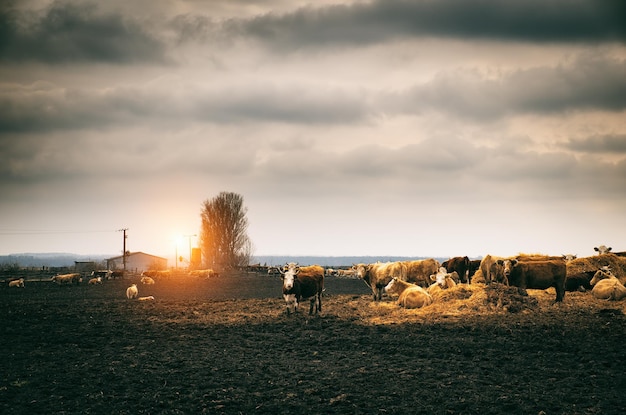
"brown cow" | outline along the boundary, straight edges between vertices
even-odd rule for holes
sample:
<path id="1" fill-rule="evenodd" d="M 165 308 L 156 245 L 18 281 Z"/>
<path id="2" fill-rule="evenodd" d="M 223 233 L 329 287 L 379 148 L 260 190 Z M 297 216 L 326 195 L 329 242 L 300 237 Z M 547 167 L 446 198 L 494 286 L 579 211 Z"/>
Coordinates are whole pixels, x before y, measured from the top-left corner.
<path id="1" fill-rule="evenodd" d="M 458 256 L 459 257 L 453 257 L 448 260 L 443 262 L 441 266 L 445 268 L 448 273 L 453 273 L 451 272 L 456 271 L 460 278 L 460 282 L 465 283 L 470 283 L 469 277 L 470 259 L 466 256 L 462 257 Z"/>
<path id="2" fill-rule="evenodd" d="M 608 267 L 603 267 L 595 273 L 590 283 L 593 287 L 592 294 L 595 298 L 609 300 L 620 300 L 626 298 L 626 288 L 612 273 Z"/>
<path id="3" fill-rule="evenodd" d="M 481 260 L 470 260 L 470 262 L 468 272 L 468 281 L 471 283 L 472 278 L 480 267 Z"/>
<path id="4" fill-rule="evenodd" d="M 562 260 L 537 261 L 522 262 L 515 259 L 507 259 L 502 261 L 504 274 L 510 285 L 518 287 L 523 293 L 527 289 L 546 289 L 550 287 L 554 287 L 556 291 L 556 302 L 561 302 L 565 294 L 566 266 L 565 261 Z"/>
<path id="5" fill-rule="evenodd" d="M 430 275 L 436 274 L 440 266 L 439 262 L 431 257 L 427 259 L 408 261 L 403 262 L 406 268 L 405 278 L 400 278 L 407 281 L 421 286 L 425 288 L 429 286 L 431 282 L 430 279 Z"/>
<path id="6" fill-rule="evenodd" d="M 507 283 L 504 274 L 502 265 L 505 258 L 494 256 L 488 254 L 482 259 L 479 267 L 481 271 L 486 284 L 493 282 Z"/>
<path id="7" fill-rule="evenodd" d="M 407 270 L 405 263 L 399 262 L 386 262 L 387 263 L 361 264 L 354 265 L 353 268 L 357 277 L 361 279 L 372 289 L 374 301 L 380 301 L 381 300 L 384 287 L 390 282 L 392 278 L 397 278 L 401 280 L 406 280 Z"/>
<path id="8" fill-rule="evenodd" d="M 279 268 L 283 281 L 283 296 L 287 305 L 287 314 L 290 314 L 292 310 L 295 313 L 301 300 L 310 300 L 310 304 L 309 315 L 313 314 L 314 307 L 316 314 L 322 311 L 322 293 L 324 289 L 324 268 L 318 265 L 300 267 L 295 263 L 291 263 L 286 266 L 286 272 Z"/>
<path id="9" fill-rule="evenodd" d="M 387 293 L 391 295 L 399 295 L 397 303 L 402 307 L 411 309 L 414 308 L 420 308 L 432 304 L 433 301 L 431 295 L 421 286 L 397 279 L 398 278 L 392 278 L 391 280 L 384 288 Z"/>
<path id="10" fill-rule="evenodd" d="M 78 285 L 81 281 L 82 279 L 79 273 L 72 273 L 68 274 L 63 274 L 52 277 L 51 281 L 52 281 L 59 285 L 69 285 L 76 284 Z"/>

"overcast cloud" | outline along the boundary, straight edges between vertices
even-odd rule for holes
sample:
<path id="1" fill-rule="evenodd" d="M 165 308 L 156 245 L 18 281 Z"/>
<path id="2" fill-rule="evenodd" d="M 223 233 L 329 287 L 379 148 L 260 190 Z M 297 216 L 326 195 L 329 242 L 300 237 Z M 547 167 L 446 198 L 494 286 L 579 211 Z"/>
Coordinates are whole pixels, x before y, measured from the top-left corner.
<path id="1" fill-rule="evenodd" d="M 128 249 L 172 258 L 177 235 L 199 234 L 201 203 L 225 190 L 243 195 L 256 254 L 452 256 L 512 255 L 521 252 L 592 255 L 593 247 L 603 243 L 626 251 L 626 121 L 626 4 L 619 0 L 554 0 L 507 2 L 493 0 L 361 1 L 147 1 L 119 2 L 29 0 L 0 5 L 0 254 L 27 252 L 121 253 L 121 228 L 129 228 Z"/>

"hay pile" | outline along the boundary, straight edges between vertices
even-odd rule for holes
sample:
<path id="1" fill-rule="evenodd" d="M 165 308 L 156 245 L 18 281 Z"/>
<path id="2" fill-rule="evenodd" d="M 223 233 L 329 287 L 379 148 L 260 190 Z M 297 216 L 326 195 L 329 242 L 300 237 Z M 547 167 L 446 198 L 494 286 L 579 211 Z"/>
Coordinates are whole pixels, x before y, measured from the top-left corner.
<path id="1" fill-rule="evenodd" d="M 610 254 L 599 255 L 574 259 L 567 264 L 567 274 L 572 275 L 583 272 L 590 271 L 596 271 L 603 266 L 609 265 L 613 273 L 623 284 L 626 282 L 626 258 L 608 253 Z"/>
<path id="2" fill-rule="evenodd" d="M 517 313 L 526 310 L 533 310 L 539 307 L 537 299 L 530 296 L 521 294 L 517 287 L 511 287 L 501 284 L 496 283 L 488 285 L 478 284 L 460 284 L 455 287 L 436 293 L 433 297 L 434 300 L 433 305 L 426 307 L 432 311 L 450 314 L 455 314 L 464 310 L 470 310 L 473 312 L 487 312 L 502 311 L 512 313 Z"/>

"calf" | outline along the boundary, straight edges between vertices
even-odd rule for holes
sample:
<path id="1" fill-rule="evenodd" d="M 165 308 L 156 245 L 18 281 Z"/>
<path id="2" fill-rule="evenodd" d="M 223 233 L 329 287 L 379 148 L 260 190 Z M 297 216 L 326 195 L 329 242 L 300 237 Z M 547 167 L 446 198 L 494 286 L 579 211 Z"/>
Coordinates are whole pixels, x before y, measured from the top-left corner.
<path id="1" fill-rule="evenodd" d="M 98 276 L 100 277 L 92 278 L 88 281 L 89 286 L 90 285 L 97 285 L 102 284 L 102 277 Z"/>
<path id="2" fill-rule="evenodd" d="M 584 291 L 593 289 L 590 282 L 596 272 L 597 271 L 585 271 L 570 275 L 566 276 L 565 286 L 565 290 L 570 292 L 577 291 Z"/>

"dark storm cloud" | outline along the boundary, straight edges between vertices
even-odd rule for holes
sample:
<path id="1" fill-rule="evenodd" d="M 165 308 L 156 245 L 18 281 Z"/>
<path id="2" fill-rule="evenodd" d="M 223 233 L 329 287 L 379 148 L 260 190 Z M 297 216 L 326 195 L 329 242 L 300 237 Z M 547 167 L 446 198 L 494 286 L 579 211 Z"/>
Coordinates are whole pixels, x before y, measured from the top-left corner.
<path id="1" fill-rule="evenodd" d="M 281 48 L 296 48 L 337 43 L 352 45 L 377 43 L 397 37 L 420 37 L 424 36 L 485 39 L 538 42 L 583 42 L 626 41 L 626 26 L 622 23 L 626 12 L 626 3 L 621 0 L 533 0 L 525 1 L 471 0 L 466 1 L 446 0 L 407 1 L 399 0 L 380 0 L 371 2 L 315 8 L 309 7 L 285 14 L 267 14 L 248 20 L 230 20 L 224 23 L 224 27 L 231 36 L 242 36 L 258 39 Z M 207 33 L 209 26 L 215 26 L 206 21 L 203 25 L 198 19 L 189 22 L 192 29 L 187 34 Z"/>
<path id="2" fill-rule="evenodd" d="M 60 2 L 55 3 L 41 14 L 10 9 L 0 9 L 0 61 L 40 61 L 53 64 L 72 62 L 98 62 L 123 63 L 147 61 L 164 61 L 164 45 L 144 30 L 139 23 L 119 14 L 101 14 L 95 7 L 84 5 L 75 5 Z"/>
<path id="3" fill-rule="evenodd" d="M 204 90 L 200 88 L 185 91 L 182 96 L 177 90 L 161 87 L 120 87 L 103 90 L 96 89 L 64 88 L 47 83 L 38 82 L 30 85 L 0 84 L 0 134 L 95 128 L 146 123 L 178 125 L 190 121 L 223 123 L 260 121 L 308 124 L 357 122 L 366 118 L 372 111 L 363 95 L 334 90 L 317 90 L 296 86 L 275 88 L 270 86 L 256 87 L 240 86 L 232 88 Z"/>
<path id="4" fill-rule="evenodd" d="M 626 107 L 626 61 L 620 61 L 607 58 L 591 58 L 586 56 L 578 59 L 574 62 L 552 67 L 541 67 L 519 70 L 494 79 L 489 79 L 477 72 L 457 70 L 438 74 L 432 81 L 416 87 L 404 94 L 389 99 L 399 106 L 396 111 L 419 112 L 428 109 L 451 113 L 465 117 L 484 119 L 500 118 L 508 114 L 523 113 L 547 114 L 576 110 L 585 110 L 596 109 L 608 111 L 623 111 Z"/>
<path id="5" fill-rule="evenodd" d="M 620 155 L 626 154 L 626 134 L 620 134 L 616 135 L 598 135 L 582 139 L 571 139 L 563 146 L 569 149 L 580 152 L 614 154 Z"/>

